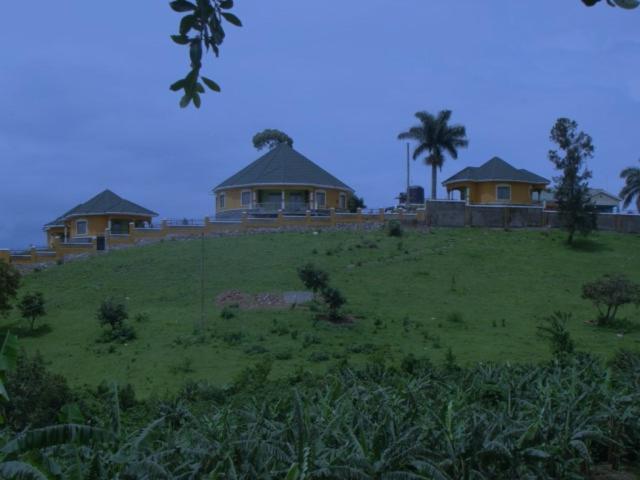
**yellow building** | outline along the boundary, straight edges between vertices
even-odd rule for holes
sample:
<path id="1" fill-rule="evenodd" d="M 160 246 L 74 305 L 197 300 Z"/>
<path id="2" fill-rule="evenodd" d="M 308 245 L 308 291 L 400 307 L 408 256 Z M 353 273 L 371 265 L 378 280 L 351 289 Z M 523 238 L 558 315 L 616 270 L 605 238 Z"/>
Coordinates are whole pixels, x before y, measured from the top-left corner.
<path id="1" fill-rule="evenodd" d="M 286 143 L 282 143 L 214 188 L 216 217 L 220 218 L 240 216 L 244 212 L 254 215 L 275 215 L 279 210 L 286 214 L 303 214 L 308 210 L 318 214 L 328 213 L 331 208 L 337 211 L 347 211 L 349 199 L 354 193 L 353 189 L 299 153 Z"/>
<path id="2" fill-rule="evenodd" d="M 43 226 L 47 236 L 47 246 L 52 247 L 55 240 L 65 243 L 82 243 L 95 241 L 98 250 L 104 250 L 106 236 L 128 235 L 130 222 L 140 227 L 150 225 L 153 217 L 159 215 L 154 212 L 122 198 L 109 190 L 105 190 L 86 202 L 76 206 L 52 222 Z"/>
<path id="3" fill-rule="evenodd" d="M 498 157 L 495 157 L 479 167 L 467 167 L 443 182 L 443 186 L 447 189 L 448 197 L 451 198 L 454 192 L 459 191 L 460 199 L 472 204 L 498 204 L 529 205 L 540 202 L 540 196 L 550 182 L 544 178 L 524 169 L 518 169 Z"/>

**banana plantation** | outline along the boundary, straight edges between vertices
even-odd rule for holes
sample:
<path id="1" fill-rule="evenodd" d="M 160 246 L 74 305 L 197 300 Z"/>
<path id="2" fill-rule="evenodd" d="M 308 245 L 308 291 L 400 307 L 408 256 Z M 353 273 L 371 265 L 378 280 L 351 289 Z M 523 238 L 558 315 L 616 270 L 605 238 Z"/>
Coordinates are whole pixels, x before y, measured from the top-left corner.
<path id="1" fill-rule="evenodd" d="M 640 354 L 621 352 L 608 364 L 587 354 L 562 355 L 547 363 L 531 365 L 481 364 L 461 369 L 454 360 L 436 368 L 427 361 L 408 356 L 400 368 L 387 367 L 380 360 L 358 370 L 345 365 L 335 366 L 328 375 L 317 376 L 301 371 L 284 381 L 267 381 L 268 366 L 251 367 L 232 385 L 223 389 L 202 383 L 191 383 L 178 395 L 169 399 L 146 400 L 133 409 L 122 410 L 117 386 L 111 387 L 102 408 L 87 414 L 84 422 L 25 429 L 19 432 L 4 431 L 1 451 L 0 478 L 31 479 L 348 479 L 402 480 L 423 479 L 445 480 L 633 478 L 619 475 L 636 465 L 640 448 Z"/>

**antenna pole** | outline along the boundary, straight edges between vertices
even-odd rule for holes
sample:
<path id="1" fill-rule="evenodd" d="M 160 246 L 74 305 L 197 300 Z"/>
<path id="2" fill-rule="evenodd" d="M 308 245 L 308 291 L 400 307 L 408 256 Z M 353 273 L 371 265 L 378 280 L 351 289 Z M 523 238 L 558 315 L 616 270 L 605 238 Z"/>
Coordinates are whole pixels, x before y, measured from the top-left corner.
<path id="1" fill-rule="evenodd" d="M 409 204 L 410 198 L 409 200 L 410 182 L 410 145 L 407 141 L 406 148 L 406 156 L 407 168 L 406 189 L 406 194 L 407 196 L 406 203 Z"/>

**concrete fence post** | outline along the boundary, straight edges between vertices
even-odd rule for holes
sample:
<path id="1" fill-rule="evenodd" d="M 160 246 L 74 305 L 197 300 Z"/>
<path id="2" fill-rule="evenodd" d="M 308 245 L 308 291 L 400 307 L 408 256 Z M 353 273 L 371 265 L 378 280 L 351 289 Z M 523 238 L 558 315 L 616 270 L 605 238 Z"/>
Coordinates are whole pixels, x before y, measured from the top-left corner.
<path id="1" fill-rule="evenodd" d="M 307 226 L 311 225 L 311 211 L 307 209 L 305 212 L 305 223 Z"/>
<path id="2" fill-rule="evenodd" d="M 383 223 L 384 223 L 385 219 L 385 215 L 384 208 L 380 208 L 379 211 L 379 221 Z"/>
<path id="3" fill-rule="evenodd" d="M 0 249 L 0 261 L 3 261 L 7 263 L 10 263 L 10 250 L 8 249 Z"/>
<path id="4" fill-rule="evenodd" d="M 161 221 L 161 225 L 160 227 L 162 231 L 166 231 L 168 228 L 168 223 L 166 219 L 165 219 Z"/>
<path id="5" fill-rule="evenodd" d="M 336 216 L 336 212 L 334 207 L 330 208 L 330 217 L 331 225 L 334 226 L 336 225 L 336 220 L 337 222 Z"/>
<path id="6" fill-rule="evenodd" d="M 35 247 L 31 245 L 30 250 L 30 259 L 31 263 L 37 263 L 38 256 L 37 255 L 37 251 Z"/>
<path id="7" fill-rule="evenodd" d="M 426 222 L 426 209 L 424 208 L 420 208 L 416 210 L 416 219 L 419 224 L 425 224 Z"/>
<path id="8" fill-rule="evenodd" d="M 472 212 L 471 208 L 473 208 L 467 202 L 464 207 L 464 225 L 467 226 L 472 226 Z"/>
<path id="9" fill-rule="evenodd" d="M 357 210 L 357 222 L 361 224 L 363 221 L 362 208 L 358 207 Z"/>
<path id="10" fill-rule="evenodd" d="M 277 213 L 277 224 L 278 226 L 282 226 L 284 223 L 283 210 L 281 209 L 279 209 Z"/>

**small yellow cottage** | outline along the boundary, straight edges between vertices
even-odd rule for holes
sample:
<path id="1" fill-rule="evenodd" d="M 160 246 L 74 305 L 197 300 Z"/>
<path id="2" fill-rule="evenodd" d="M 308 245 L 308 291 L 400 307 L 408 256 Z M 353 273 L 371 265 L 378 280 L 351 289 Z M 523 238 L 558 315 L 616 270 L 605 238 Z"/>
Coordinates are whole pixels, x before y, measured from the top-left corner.
<path id="1" fill-rule="evenodd" d="M 551 181 L 524 169 L 518 169 L 498 157 L 495 157 L 479 167 L 467 167 L 443 182 L 443 186 L 447 189 L 448 197 L 451 198 L 453 192 L 460 191 L 460 199 L 472 204 L 503 204 L 530 205 L 540 200 L 540 195 Z"/>
<path id="2" fill-rule="evenodd" d="M 274 215 L 280 210 L 286 214 L 303 214 L 308 210 L 319 214 L 326 213 L 333 207 L 337 211 L 347 211 L 349 198 L 353 195 L 354 190 L 285 143 L 281 143 L 270 151 L 214 188 L 216 217 L 220 218 L 241 216 L 243 212 L 261 215 Z"/>
<path id="3" fill-rule="evenodd" d="M 44 229 L 47 235 L 47 244 L 52 247 L 55 238 L 64 243 L 73 242 L 87 242 L 96 239 L 97 250 L 105 249 L 105 235 L 125 235 L 129 233 L 129 225 L 131 221 L 138 226 L 149 225 L 153 217 L 159 215 L 154 212 L 122 198 L 109 190 L 105 190 L 88 201 L 73 208 L 55 220 L 45 225 Z"/>

